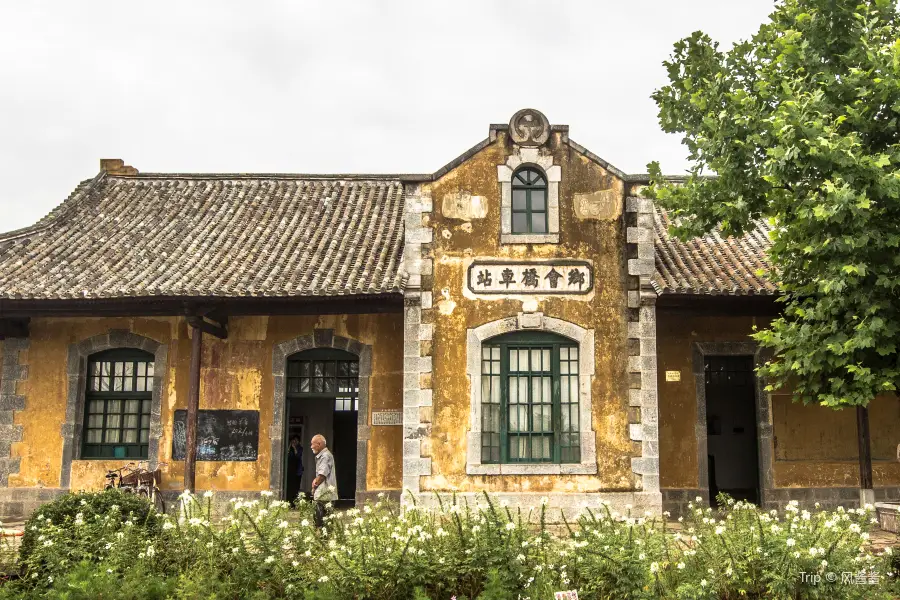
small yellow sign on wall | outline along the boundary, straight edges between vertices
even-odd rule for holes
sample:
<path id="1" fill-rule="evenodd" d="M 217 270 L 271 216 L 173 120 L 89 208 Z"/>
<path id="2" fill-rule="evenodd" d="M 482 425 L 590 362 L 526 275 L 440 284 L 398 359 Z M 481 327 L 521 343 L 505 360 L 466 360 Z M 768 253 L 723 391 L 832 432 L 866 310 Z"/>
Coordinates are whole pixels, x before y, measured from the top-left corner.
<path id="1" fill-rule="evenodd" d="M 679 382 L 681 379 L 680 371 L 666 371 L 665 373 L 667 382 Z"/>

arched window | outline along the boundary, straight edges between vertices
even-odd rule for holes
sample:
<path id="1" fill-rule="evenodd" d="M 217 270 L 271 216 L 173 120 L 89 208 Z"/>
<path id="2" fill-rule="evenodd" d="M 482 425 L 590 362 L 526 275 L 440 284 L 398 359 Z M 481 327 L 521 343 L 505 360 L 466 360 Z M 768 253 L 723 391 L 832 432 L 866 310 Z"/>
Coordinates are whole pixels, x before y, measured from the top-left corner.
<path id="1" fill-rule="evenodd" d="M 147 459 L 150 427 L 150 418 L 154 376 L 154 355 L 134 349 L 113 349 L 89 356 L 85 402 L 84 429 L 81 458 L 88 459 L 121 458 Z"/>
<path id="2" fill-rule="evenodd" d="M 548 232 L 547 208 L 547 185 L 546 180 L 542 173 L 534 168 L 527 167 L 517 170 L 514 174 L 512 180 L 512 234 L 544 234 Z"/>
<path id="3" fill-rule="evenodd" d="M 287 364 L 287 398 L 317 397 L 322 398 L 334 398 L 334 411 L 358 411 L 359 377 L 359 364 L 357 356 L 338 349 L 321 348 L 302 352 L 289 358 Z"/>
<path id="4" fill-rule="evenodd" d="M 482 346 L 481 401 L 482 463 L 577 463 L 581 461 L 579 423 L 579 348 L 576 342 L 552 333 L 523 331 L 501 335 L 485 341 Z"/>

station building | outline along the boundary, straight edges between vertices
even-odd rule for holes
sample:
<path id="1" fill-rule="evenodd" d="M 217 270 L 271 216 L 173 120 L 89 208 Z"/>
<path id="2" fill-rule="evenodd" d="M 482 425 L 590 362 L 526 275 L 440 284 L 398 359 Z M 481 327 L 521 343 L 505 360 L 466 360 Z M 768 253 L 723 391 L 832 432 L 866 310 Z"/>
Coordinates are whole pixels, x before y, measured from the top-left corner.
<path id="1" fill-rule="evenodd" d="M 221 497 L 253 496 L 266 489 L 284 497 L 308 488 L 314 470 L 309 438 L 322 432 L 336 457 L 340 498 L 358 503 L 378 493 L 429 503 L 440 493 L 471 499 L 487 490 L 515 505 L 534 505 L 545 496 L 551 508 L 572 512 L 604 501 L 641 510 L 682 510 L 689 500 L 723 491 L 773 507 L 794 499 L 831 506 L 858 502 L 859 475 L 855 413 L 793 404 L 788 394 L 766 392 L 753 367 L 766 357 L 749 335 L 778 313 L 775 287 L 764 275 L 769 237 L 764 223 L 743 238 L 703 237 L 683 243 L 667 235 L 668 215 L 640 193 L 647 176 L 624 173 L 569 138 L 569 126 L 551 124 L 541 112 L 525 108 L 505 124 L 489 126 L 488 137 L 434 173 L 417 175 L 358 175 L 143 173 L 119 160 L 102 160 L 99 174 L 78 184 L 66 200 L 34 226 L 0 235 L 0 517 L 21 516 L 63 492 L 102 487 L 106 470 L 143 459 L 153 468 L 164 462 L 162 488 L 174 496 L 183 489 L 186 442 L 191 426 L 197 441 L 195 489 L 222 491 Z M 900 403 L 886 396 L 871 404 L 871 432 L 876 498 L 900 500 Z M 186 417 L 192 373 L 200 383 L 197 423 Z M 306 446 L 299 469 L 289 454 L 294 435 Z"/>

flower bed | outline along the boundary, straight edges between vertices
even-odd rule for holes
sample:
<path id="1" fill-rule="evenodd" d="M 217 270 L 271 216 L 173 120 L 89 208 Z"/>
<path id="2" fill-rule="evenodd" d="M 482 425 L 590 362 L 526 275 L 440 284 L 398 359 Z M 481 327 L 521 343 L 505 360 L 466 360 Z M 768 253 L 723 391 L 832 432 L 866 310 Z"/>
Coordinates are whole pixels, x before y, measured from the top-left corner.
<path id="1" fill-rule="evenodd" d="M 892 598 L 891 551 L 876 554 L 867 549 L 867 531 L 873 520 L 872 510 L 803 511 L 793 504 L 782 514 L 761 511 L 750 504 L 730 503 L 723 511 L 697 508 L 675 531 L 662 520 L 605 510 L 585 512 L 560 535 L 551 535 L 545 522 L 548 517 L 544 504 L 526 511 L 503 506 L 487 495 L 476 505 L 444 503 L 433 509 L 400 506 L 383 500 L 329 516 L 324 529 L 316 532 L 309 503 L 289 512 L 286 504 L 268 497 L 252 501 L 233 500 L 231 515 L 210 523 L 211 497 L 181 496 L 185 507 L 176 517 L 123 509 L 120 505 L 83 496 L 73 502 L 86 510 L 71 515 L 71 498 L 62 512 L 46 506 L 26 525 L 33 542 L 13 578 L 0 588 L 0 598 L 50 597 L 81 598 L 191 598 L 452 599 L 553 598 L 556 591 L 577 590 L 580 599 Z"/>

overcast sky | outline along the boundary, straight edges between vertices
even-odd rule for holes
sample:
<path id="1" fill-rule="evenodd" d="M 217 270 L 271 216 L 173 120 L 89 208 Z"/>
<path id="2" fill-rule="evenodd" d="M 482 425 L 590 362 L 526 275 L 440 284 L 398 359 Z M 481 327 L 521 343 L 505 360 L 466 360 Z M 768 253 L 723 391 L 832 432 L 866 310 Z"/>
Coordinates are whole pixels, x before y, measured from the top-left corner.
<path id="1" fill-rule="evenodd" d="M 515 110 L 528 106 L 542 110 L 553 124 L 569 124 L 571 138 L 628 173 L 645 172 L 647 162 L 660 159 L 664 171 L 677 174 L 686 168 L 685 153 L 677 138 L 660 132 L 650 92 L 665 82 L 662 64 L 676 40 L 700 28 L 726 45 L 752 34 L 773 8 L 772 0 L 687 0 L 515 2 L 471 1 L 253 1 L 51 2 L 2 0 L 0 10 L 0 232 L 29 225 L 62 201 L 78 182 L 98 173 L 100 157 L 121 158 L 143 172 L 433 173 L 487 135 L 490 122 L 507 122 Z"/>

